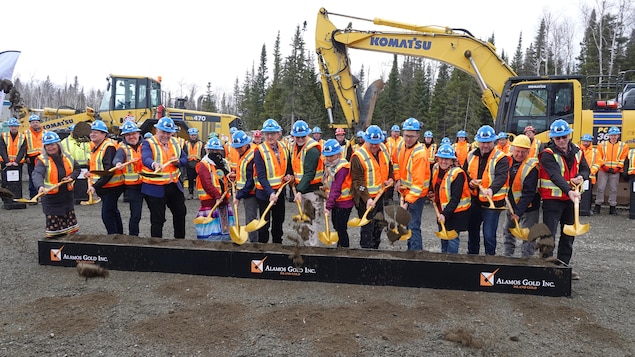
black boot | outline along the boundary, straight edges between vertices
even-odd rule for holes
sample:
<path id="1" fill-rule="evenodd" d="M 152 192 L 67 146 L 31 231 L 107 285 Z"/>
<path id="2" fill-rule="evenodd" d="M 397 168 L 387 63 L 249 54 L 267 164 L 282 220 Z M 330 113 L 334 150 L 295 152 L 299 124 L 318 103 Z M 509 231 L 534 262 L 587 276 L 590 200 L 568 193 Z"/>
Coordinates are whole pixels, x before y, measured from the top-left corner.
<path id="1" fill-rule="evenodd" d="M 600 214 L 601 206 L 601 205 L 596 204 L 593 210 L 593 213 L 596 214 Z"/>
<path id="2" fill-rule="evenodd" d="M 610 206 L 609 214 L 612 215 L 618 215 L 616 208 L 616 206 Z"/>

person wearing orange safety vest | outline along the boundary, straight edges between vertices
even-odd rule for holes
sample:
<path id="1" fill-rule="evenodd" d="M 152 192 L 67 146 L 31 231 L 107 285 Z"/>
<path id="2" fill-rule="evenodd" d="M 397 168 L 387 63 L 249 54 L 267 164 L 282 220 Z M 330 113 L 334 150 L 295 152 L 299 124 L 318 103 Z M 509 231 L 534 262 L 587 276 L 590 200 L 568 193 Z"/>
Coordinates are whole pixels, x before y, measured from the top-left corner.
<path id="1" fill-rule="evenodd" d="M 508 138 L 507 133 L 503 132 L 500 132 L 497 137 L 497 142 L 496 149 L 503 152 L 504 154 L 509 155 L 510 155 L 510 148 L 511 146 L 508 140 Z"/>
<path id="2" fill-rule="evenodd" d="M 229 178 L 235 182 L 236 188 L 233 205 L 238 208 L 241 199 L 243 202 L 244 216 L 247 223 L 258 218 L 258 205 L 255 193 L 254 153 L 256 147 L 251 141 L 248 135 L 242 130 L 238 130 L 232 136 L 231 145 L 233 149 L 237 154 L 236 168 L 235 171 L 229 174 Z M 248 239 L 251 243 L 258 242 L 258 231 L 248 232 Z"/>
<path id="3" fill-rule="evenodd" d="M 338 235 L 337 247 L 350 247 L 350 242 L 347 224 L 354 204 L 351 187 L 352 183 L 352 178 L 350 172 L 350 163 L 343 156 L 345 152 L 343 148 L 336 139 L 330 139 L 325 142 L 322 154 L 324 157 L 324 172 L 323 181 L 325 192 L 327 197 L 325 205 L 325 215 L 331 217 L 333 226 Z"/>
<path id="4" fill-rule="evenodd" d="M 399 125 L 393 125 L 391 128 L 390 135 L 386 138 L 385 144 L 392 159 L 394 156 L 394 151 L 396 151 L 399 144 L 403 142 L 404 138 L 400 135 L 401 131 Z M 394 186 L 387 189 L 385 196 L 386 200 L 386 204 L 391 204 L 394 198 L 395 187 Z M 408 242 L 410 245 L 410 240 Z"/>
<path id="5" fill-rule="evenodd" d="M 322 132 L 320 128 L 321 127 L 316 126 L 312 129 L 311 134 L 311 136 L 313 140 L 314 140 L 318 143 L 318 147 L 321 153 L 321 151 L 324 145 L 324 141 L 322 138 Z"/>
<path id="6" fill-rule="evenodd" d="M 80 174 L 80 167 L 73 158 L 62 150 L 59 137 L 56 133 L 48 131 L 42 135 L 43 153 L 37 157 L 33 175 L 33 181 L 39 193 L 46 193 L 42 198 L 42 210 L 46 217 L 45 238 L 58 238 L 77 233 L 79 228 L 74 208 L 73 182 Z M 66 180 L 72 180 L 56 188 L 52 186 Z"/>
<path id="7" fill-rule="evenodd" d="M 590 166 L 590 171 L 589 180 L 585 182 L 584 189 L 581 196 L 580 207 L 580 216 L 589 216 L 592 214 L 592 210 L 591 206 L 593 201 L 593 187 L 596 183 L 596 176 L 602 163 L 597 148 L 593 146 L 593 136 L 590 134 L 584 134 L 580 140 L 580 148 L 584 155 L 588 165 Z"/>
<path id="8" fill-rule="evenodd" d="M 453 145 L 459 166 L 462 167 L 467 159 L 468 152 L 472 150 L 470 144 L 467 140 L 467 133 L 463 130 L 457 131 L 457 136 L 456 141 Z"/>
<path id="9" fill-rule="evenodd" d="M 382 189 L 393 184 L 393 164 L 387 149 L 383 144 L 385 137 L 381 129 L 376 125 L 370 125 L 363 134 L 364 145 L 352 154 L 350 163 L 353 194 L 359 218 L 363 216 L 366 211 L 370 209 L 367 218 L 370 222 L 360 228 L 360 245 L 362 248 L 379 249 L 383 227 L 374 216 L 378 213 L 383 214 L 384 201 L 382 197 L 377 197 Z"/>
<path id="10" fill-rule="evenodd" d="M 103 175 L 101 176 L 91 173 L 88 178 L 91 184 L 88 187 L 87 193 L 99 196 L 102 200 L 101 211 L 101 217 L 108 234 L 123 234 L 123 227 L 121 215 L 118 206 L 118 199 L 125 190 L 123 175 L 120 170 L 116 170 L 110 175 Z M 95 120 L 91 126 L 90 138 L 91 142 L 91 155 L 89 159 L 89 171 L 97 170 L 101 171 L 105 170 L 109 170 L 114 167 L 113 162 L 117 149 L 117 143 L 108 137 L 109 132 L 105 123 L 100 120 Z"/>
<path id="11" fill-rule="evenodd" d="M 19 132 L 18 130 L 20 123 L 16 118 L 10 118 L 7 122 L 10 131 L 0 134 L 0 164 L 2 175 L 2 187 L 6 188 L 9 187 L 7 179 L 7 171 L 8 169 L 22 172 L 22 165 L 26 152 L 26 142 L 25 135 Z M 8 198 L 3 198 L 6 204 L 13 202 Z M 21 183 L 17 187 L 21 195 Z"/>
<path id="12" fill-rule="evenodd" d="M 166 207 L 170 209 L 173 218 L 174 238 L 184 240 L 186 231 L 185 219 L 187 212 L 182 182 L 179 178 L 181 169 L 187 166 L 187 156 L 177 139 L 171 135 L 177 131 L 177 127 L 171 117 L 161 117 L 154 126 L 156 132 L 154 136 L 142 141 L 142 185 L 141 190 L 150 212 L 151 230 L 151 237 L 163 238 L 163 226 L 166 220 Z"/>
<path id="13" fill-rule="evenodd" d="M 185 141 L 183 147 L 188 158 L 188 163 L 186 169 L 186 174 L 188 182 L 189 199 L 194 199 L 194 191 L 196 183 L 197 171 L 197 165 L 205 154 L 204 148 L 204 144 L 198 137 L 200 131 L 196 128 L 190 128 L 188 131 L 188 140 Z"/>
<path id="14" fill-rule="evenodd" d="M 142 181 L 140 173 L 142 167 L 141 156 L 141 141 L 140 130 L 134 121 L 125 121 L 121 127 L 121 133 L 123 140 L 120 144 L 112 162 L 114 166 L 122 173 L 130 211 L 130 216 L 128 226 L 130 236 L 139 236 L 139 224 L 142 218 L 143 196 L 141 193 L 141 187 Z"/>
<path id="15" fill-rule="evenodd" d="M 579 200 L 581 196 L 579 192 L 573 189 L 572 185 L 580 185 L 588 178 L 590 170 L 585 158 L 578 146 L 570 142 L 570 135 L 573 131 L 564 119 L 558 119 L 551 124 L 549 133 L 550 141 L 540 155 L 539 160 L 539 192 L 543 201 L 542 206 L 543 223 L 549 227 L 551 234 L 555 240 L 559 227 L 561 232 L 558 242 L 557 258 L 566 265 L 570 264 L 573 251 L 574 237 L 566 234 L 563 229 L 564 225 L 573 225 L 575 220 L 574 207 L 574 201 Z M 578 272 L 572 272 L 572 279 L 579 279 Z M 551 256 L 552 252 L 543 253 L 543 258 Z"/>
<path id="16" fill-rule="evenodd" d="M 300 225 L 307 225 L 309 233 L 308 245 L 313 246 L 319 245 L 318 234 L 318 230 L 323 224 L 323 206 L 318 195 L 315 193 L 320 189 L 324 172 L 324 167 L 320 143 L 309 136 L 312 132 L 307 123 L 302 120 L 297 120 L 292 127 L 291 134 L 294 138 L 294 143 L 291 152 L 291 162 L 293 170 L 294 179 L 294 183 L 296 191 L 294 199 L 302 205 L 304 204 L 303 200 L 308 201 L 313 207 L 316 217 L 308 222 L 299 222 Z"/>
<path id="17" fill-rule="evenodd" d="M 29 177 L 29 193 L 31 198 L 37 194 L 37 190 L 32 181 L 32 173 L 35 166 L 35 158 L 42 153 L 42 139 L 43 131 L 41 125 L 41 120 L 39 116 L 35 115 L 31 115 L 29 118 L 29 127 L 24 133 L 27 144 L 26 150 L 26 156 L 27 170 Z"/>
<path id="18" fill-rule="evenodd" d="M 503 246 L 503 255 L 509 257 L 513 257 L 515 252 L 516 244 L 516 238 L 511 233 L 510 228 L 515 227 L 516 223 L 522 228 L 531 228 L 538 222 L 539 218 L 540 196 L 537 192 L 538 182 L 538 160 L 528 156 L 531 145 L 529 138 L 523 134 L 516 136 L 511 146 L 510 155 L 512 160 L 509 172 L 509 177 L 510 189 L 507 196 L 514 213 L 507 211 L 506 216 L 506 220 L 503 226 L 503 235 L 504 239 Z M 534 241 L 524 240 L 521 246 L 521 257 L 528 258 L 534 256 Z"/>
<path id="19" fill-rule="evenodd" d="M 273 203 L 272 207 L 264 218 L 267 223 L 258 230 L 258 241 L 261 243 L 268 243 L 269 239 L 269 228 L 271 225 L 271 235 L 273 243 L 282 243 L 283 227 L 285 213 L 284 190 L 280 193 L 280 197 L 276 196 L 276 192 L 284 183 L 293 179 L 293 172 L 290 155 L 284 143 L 280 141 L 282 128 L 275 120 L 270 118 L 264 121 L 261 131 L 264 135 L 264 142 L 257 146 L 254 156 L 254 164 L 257 178 L 256 183 L 256 196 L 260 214 L 262 215 L 269 204 Z"/>
<path id="20" fill-rule="evenodd" d="M 496 133 L 491 126 L 485 125 L 478 129 L 476 136 L 478 148 L 470 152 L 463 168 L 467 172 L 469 186 L 472 191 L 472 201 L 468 216 L 468 254 L 479 254 L 480 246 L 480 232 L 482 226 L 485 255 L 496 255 L 496 236 L 501 209 L 488 209 L 490 198 L 497 208 L 505 207 L 505 199 L 509 186 L 509 175 L 510 157 L 495 148 Z"/>
<path id="21" fill-rule="evenodd" d="M 533 126 L 527 126 L 524 130 L 524 135 L 525 135 L 530 138 L 531 146 L 528 156 L 529 155 L 530 158 L 538 158 L 538 156 L 543 146 L 542 142 L 538 139 L 535 138 L 535 134 L 536 132 Z"/>
<path id="22" fill-rule="evenodd" d="M 434 139 L 433 134 L 430 130 L 424 132 L 423 138 L 423 142 L 424 148 L 426 151 L 426 156 L 428 160 L 430 168 L 431 169 L 435 162 L 435 157 L 437 146 Z"/>
<path id="23" fill-rule="evenodd" d="M 609 212 L 610 215 L 617 215 L 616 204 L 617 206 L 617 192 L 620 174 L 624 171 L 624 162 L 628 154 L 629 148 L 627 144 L 618 140 L 621 132 L 617 127 L 614 126 L 608 129 L 608 139 L 602 142 L 597 145 L 598 153 L 601 162 L 599 170 L 597 174 L 596 197 L 595 201 L 594 214 L 599 214 L 605 199 L 605 190 L 608 182 L 609 189 L 608 202 L 610 207 Z"/>
<path id="24" fill-rule="evenodd" d="M 421 222 L 424 205 L 428 192 L 430 180 L 430 168 L 424 147 L 419 141 L 421 126 L 420 122 L 414 118 L 409 118 L 404 121 L 402 126 L 403 132 L 403 140 L 399 142 L 392 152 L 392 159 L 394 172 L 395 188 L 403 199 L 402 207 L 410 213 L 411 217 L 408 228 L 412 233 L 411 237 L 407 241 L 407 250 L 418 251 L 423 250 L 421 227 Z"/>
<path id="25" fill-rule="evenodd" d="M 441 239 L 441 252 L 454 254 L 458 253 L 460 244 L 460 232 L 468 230 L 468 211 L 471 205 L 471 192 L 468 185 L 467 175 L 463 169 L 455 165 L 456 155 L 455 151 L 451 145 L 445 144 L 439 147 L 436 154 L 437 163 L 433 167 L 431 178 L 431 186 L 427 196 L 438 209 L 440 214 L 436 217 L 440 230 L 443 223 L 447 231 L 457 231 L 457 237 L 449 240 Z"/>

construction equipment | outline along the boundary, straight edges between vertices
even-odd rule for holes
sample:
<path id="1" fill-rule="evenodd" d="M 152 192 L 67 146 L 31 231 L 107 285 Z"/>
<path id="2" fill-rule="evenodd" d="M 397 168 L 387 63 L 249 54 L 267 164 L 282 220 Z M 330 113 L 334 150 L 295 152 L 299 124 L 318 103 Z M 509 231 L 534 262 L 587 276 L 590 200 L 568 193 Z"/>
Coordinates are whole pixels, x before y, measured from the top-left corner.
<path id="1" fill-rule="evenodd" d="M 209 212 L 207 216 L 200 216 L 193 219 L 193 223 L 196 224 L 207 224 L 211 222 L 213 220 L 212 217 L 213 212 L 215 211 L 222 202 L 224 197 L 228 194 L 229 190 L 230 189 L 226 189 L 221 195 L 220 198 L 216 200 L 216 203 L 212 207 Z"/>
<path id="2" fill-rule="evenodd" d="M 242 122 L 239 117 L 232 115 L 185 109 L 186 98 L 177 98 L 173 107 L 165 107 L 169 96 L 161 89 L 161 78 L 156 79 L 148 77 L 119 75 L 111 74 L 108 78 L 100 107 L 96 110 L 88 107 L 83 111 L 71 108 L 55 108 L 31 109 L 20 103 L 12 106 L 11 114 L 21 122 L 20 132 L 28 129 L 28 117 L 32 114 L 37 114 L 42 120 L 42 128 L 46 131 L 55 131 L 67 133 L 70 125 L 82 122 L 91 122 L 97 119 L 103 120 L 112 134 L 119 134 L 121 125 L 126 121 L 134 121 L 142 132 L 153 132 L 158 119 L 164 116 L 170 116 L 181 129 L 179 136 L 188 139 L 187 129 L 198 128 L 200 137 L 205 138 L 213 132 L 226 141 L 230 140 L 230 127 L 242 128 Z"/>
<path id="3" fill-rule="evenodd" d="M 14 198 L 13 201 L 23 203 L 28 203 L 33 204 L 37 203 L 38 199 L 43 196 L 47 194 L 52 190 L 58 188 L 64 184 L 70 183 L 71 182 L 75 180 L 71 179 L 66 179 L 68 180 L 63 180 L 58 183 L 55 184 L 48 188 L 29 199 L 23 198 Z"/>
<path id="4" fill-rule="evenodd" d="M 440 222 L 438 218 L 442 215 L 441 214 L 438 208 L 434 202 L 432 202 L 432 205 L 435 211 L 437 218 L 438 221 L 441 227 L 441 231 L 437 232 L 435 232 L 435 235 L 439 238 L 445 240 L 450 240 L 454 239 L 458 237 L 458 233 L 455 230 L 447 231 L 444 222 Z"/>
<path id="5" fill-rule="evenodd" d="M 292 192 L 294 196 L 294 201 L 296 202 L 298 208 L 299 214 L 297 215 L 292 216 L 292 220 L 295 222 L 309 222 L 310 218 L 303 212 L 302 207 L 300 201 L 296 200 L 295 199 L 296 194 L 297 196 L 297 191 L 294 183 L 292 186 Z"/>
<path id="6" fill-rule="evenodd" d="M 318 232 L 318 237 L 321 242 L 326 245 L 330 245 L 335 244 L 339 241 L 339 237 L 337 232 L 331 232 L 329 228 L 329 216 L 326 209 L 326 201 L 324 201 L 325 223 L 325 231 L 323 232 Z"/>
<path id="7" fill-rule="evenodd" d="M 565 224 L 562 230 L 566 234 L 570 236 L 576 236 L 581 235 L 588 232 L 589 228 L 589 224 L 581 224 L 579 221 L 579 198 L 576 197 L 574 200 L 574 225 Z M 572 184 L 574 190 L 579 193 L 581 192 L 581 187 L 582 183 L 580 184 Z"/>
<path id="8" fill-rule="evenodd" d="M 385 190 L 392 186 L 392 182 L 390 185 L 383 186 L 379 191 L 375 197 L 372 202 L 372 206 L 368 207 L 361 218 L 353 218 L 348 221 L 347 224 L 350 227 L 361 227 L 371 222 L 367 218 L 367 216 L 374 207 L 383 194 Z"/>
<path id="9" fill-rule="evenodd" d="M 238 205 L 234 203 L 233 205 L 235 222 L 235 226 L 230 227 L 230 237 L 235 244 L 241 245 L 245 243 L 248 239 L 248 233 L 245 228 L 240 226 L 239 221 Z M 231 181 L 232 187 L 232 195 L 235 201 L 236 193 L 236 186 L 234 181 Z"/>
<path id="10" fill-rule="evenodd" d="M 266 215 L 276 202 L 271 201 L 261 215 L 260 219 L 256 220 L 256 218 L 246 225 L 244 230 L 247 232 L 252 232 L 257 230 L 263 227 L 267 222 L 265 219 Z M 284 187 L 291 181 L 287 181 L 282 183 L 278 189 L 276 193 L 277 199 L 283 191 Z"/>
<path id="11" fill-rule="evenodd" d="M 89 172 L 96 175 L 103 176 L 113 175 L 117 169 L 117 167 L 114 167 L 108 170 L 90 170 Z M 135 158 L 135 159 L 122 163 L 122 166 L 126 166 L 133 163 L 137 162 L 140 158 Z"/>
<path id="12" fill-rule="evenodd" d="M 527 240 L 527 239 L 529 235 L 529 228 L 521 228 L 517 219 L 514 218 L 514 227 L 509 228 L 510 233 L 515 237 L 522 240 Z M 507 206 L 509 210 L 510 215 L 514 215 L 514 211 L 510 201 L 509 200 L 507 196 L 505 198 Z"/>
<path id="13" fill-rule="evenodd" d="M 84 201 L 80 201 L 81 206 L 82 205 L 89 205 L 96 204 L 102 201 L 100 197 L 94 198 L 92 187 L 92 179 L 89 177 L 87 177 L 88 193 L 88 200 Z"/>

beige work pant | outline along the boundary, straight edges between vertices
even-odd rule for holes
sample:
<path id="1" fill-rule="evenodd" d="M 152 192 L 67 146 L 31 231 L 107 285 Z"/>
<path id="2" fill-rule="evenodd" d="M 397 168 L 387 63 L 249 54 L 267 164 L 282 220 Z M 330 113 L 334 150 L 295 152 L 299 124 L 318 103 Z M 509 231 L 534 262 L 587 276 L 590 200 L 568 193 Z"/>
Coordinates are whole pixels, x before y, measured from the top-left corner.
<path id="1" fill-rule="evenodd" d="M 597 174 L 596 191 L 596 195 L 595 204 L 600 205 L 604 204 L 605 194 L 605 190 L 608 182 L 609 191 L 608 202 L 610 206 L 617 206 L 617 194 L 619 179 L 619 173 L 615 173 L 611 174 L 605 171 L 599 170 Z"/>

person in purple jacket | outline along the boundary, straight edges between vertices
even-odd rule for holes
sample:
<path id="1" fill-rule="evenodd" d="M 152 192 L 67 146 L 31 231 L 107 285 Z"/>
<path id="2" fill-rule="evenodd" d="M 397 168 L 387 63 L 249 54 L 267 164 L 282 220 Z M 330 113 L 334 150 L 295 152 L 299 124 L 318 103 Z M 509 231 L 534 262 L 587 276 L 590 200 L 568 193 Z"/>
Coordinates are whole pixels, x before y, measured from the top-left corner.
<path id="1" fill-rule="evenodd" d="M 325 158 L 323 182 L 327 197 L 325 214 L 331 216 L 333 225 L 339 236 L 337 247 L 349 247 L 349 238 L 347 230 L 347 224 L 352 208 L 354 205 L 351 189 L 352 180 L 350 172 L 350 164 L 342 155 L 343 149 L 336 139 L 330 139 L 325 142 L 322 153 Z"/>

